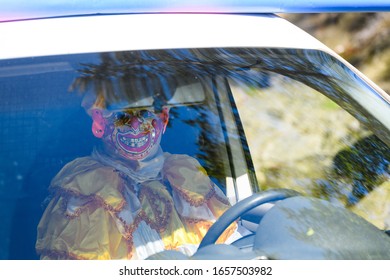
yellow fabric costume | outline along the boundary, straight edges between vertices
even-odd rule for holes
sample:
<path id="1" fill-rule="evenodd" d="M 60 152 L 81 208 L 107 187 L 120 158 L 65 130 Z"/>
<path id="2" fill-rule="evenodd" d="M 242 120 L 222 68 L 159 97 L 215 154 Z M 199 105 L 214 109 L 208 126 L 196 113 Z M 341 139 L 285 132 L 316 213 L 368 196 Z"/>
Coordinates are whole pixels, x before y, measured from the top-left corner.
<path id="1" fill-rule="evenodd" d="M 112 166 L 103 163 L 92 156 L 79 158 L 67 164 L 53 180 L 50 188 L 54 195 L 38 226 L 38 236 L 36 248 L 42 259 L 144 259 L 153 254 L 167 249 L 178 250 L 189 255 L 193 254 L 204 235 L 212 224 L 230 205 L 221 190 L 210 180 L 202 166 L 194 158 L 184 155 L 172 155 L 164 152 L 162 167 L 157 178 L 136 183 L 131 177 Z M 225 231 L 218 242 L 224 242 L 235 230 L 235 223 Z"/>

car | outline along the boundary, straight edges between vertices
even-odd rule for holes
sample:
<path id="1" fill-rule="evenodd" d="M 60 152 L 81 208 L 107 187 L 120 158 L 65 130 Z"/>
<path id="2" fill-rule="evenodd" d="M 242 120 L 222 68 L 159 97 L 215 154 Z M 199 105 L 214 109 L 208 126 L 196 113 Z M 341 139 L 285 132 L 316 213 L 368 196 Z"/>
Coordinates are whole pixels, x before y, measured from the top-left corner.
<path id="1" fill-rule="evenodd" d="M 152 259 L 390 259 L 390 96 L 331 49 L 275 13 L 281 12 L 346 11 L 343 5 L 296 9 L 281 1 L 252 5 L 254 1 L 243 1 L 239 7 L 228 1 L 225 6 L 219 1 L 208 1 L 208 6 L 189 5 L 189 1 L 170 7 L 159 1 L 126 5 L 124 1 L 101 1 L 93 7 L 82 4 L 65 5 L 61 0 L 51 7 L 45 2 L 20 6 L 18 1 L 5 1 L 0 16 L 0 155 L 0 259 L 36 259 L 37 226 L 51 197 L 48 189 L 57 173 L 72 160 L 89 155 L 99 140 L 91 131 L 91 120 L 81 105 L 90 97 L 103 96 L 109 105 L 130 108 L 148 108 L 159 103 L 170 108 L 170 119 L 161 143 L 163 150 L 172 154 L 186 154 L 197 160 L 232 205 L 211 227 L 199 245 L 197 252 L 190 256 L 168 250 L 151 255 Z M 354 1 L 354 7 L 366 11 L 390 11 L 390 5 L 384 1 Z M 240 238 L 228 244 L 214 244 L 227 228 L 236 221 L 241 234 Z"/>

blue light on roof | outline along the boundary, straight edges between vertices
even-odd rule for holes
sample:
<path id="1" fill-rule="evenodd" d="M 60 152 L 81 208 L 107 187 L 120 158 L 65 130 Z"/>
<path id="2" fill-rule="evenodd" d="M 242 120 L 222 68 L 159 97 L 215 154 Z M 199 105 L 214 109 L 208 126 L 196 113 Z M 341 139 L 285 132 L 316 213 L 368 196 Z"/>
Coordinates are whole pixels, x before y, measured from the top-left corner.
<path id="1" fill-rule="evenodd" d="M 331 12 L 359 12 L 390 11 L 390 0 L 199 0 L 195 1 L 185 0 L 110 0 L 82 1 L 56 0 L 0 0 L 0 21 L 34 18 L 68 16 L 86 14 L 138 13 L 179 12 L 189 12 L 228 13 L 308 13 Z"/>

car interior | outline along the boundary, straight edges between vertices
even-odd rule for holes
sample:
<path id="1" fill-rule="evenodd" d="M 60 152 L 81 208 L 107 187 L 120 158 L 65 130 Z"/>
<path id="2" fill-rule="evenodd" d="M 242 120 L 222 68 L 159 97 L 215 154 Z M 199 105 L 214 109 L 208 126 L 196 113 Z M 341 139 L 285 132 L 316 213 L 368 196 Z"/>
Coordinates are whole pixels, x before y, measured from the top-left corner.
<path id="1" fill-rule="evenodd" d="M 254 258 L 253 252 L 258 250 L 257 257 L 272 258 L 298 258 L 308 256 L 298 250 L 296 255 L 288 253 L 284 241 L 289 240 L 290 244 L 303 242 L 300 237 L 292 238 L 280 224 L 274 225 L 266 214 L 276 201 L 287 201 L 274 211 L 275 219 L 288 220 L 289 215 L 283 212 L 283 207 L 292 211 L 307 211 L 307 209 L 296 210 L 296 204 L 303 205 L 309 202 L 299 200 L 302 195 L 317 195 L 313 192 L 305 194 L 299 187 L 315 183 L 325 189 L 330 186 L 317 179 L 295 177 L 296 167 L 288 162 L 287 152 L 286 157 L 262 162 L 263 166 L 259 170 L 254 163 L 254 157 L 266 153 L 267 149 L 260 150 L 252 149 L 261 145 L 252 143 L 244 130 L 248 117 L 243 117 L 241 106 L 249 106 L 236 99 L 239 85 L 244 84 L 251 90 L 255 89 L 260 91 L 259 97 L 254 97 L 260 105 L 252 110 L 268 110 L 265 118 L 275 128 L 284 117 L 293 108 L 291 104 L 296 100 L 301 88 L 288 88 L 288 102 L 291 106 L 282 113 L 279 107 L 279 93 L 271 85 L 287 84 L 292 85 L 290 74 L 276 80 L 274 70 L 260 68 L 257 72 L 247 67 L 233 69 L 228 67 L 226 74 L 206 76 L 208 67 L 215 71 L 222 71 L 213 64 L 184 71 L 183 65 L 177 65 L 170 61 L 167 65 L 180 74 L 173 86 L 167 82 L 169 92 L 174 88 L 174 93 L 166 101 L 170 111 L 170 121 L 161 143 L 163 150 L 170 153 L 186 154 L 196 158 L 206 170 L 212 181 L 224 191 L 233 206 L 225 219 L 215 225 L 206 237 L 201 251 L 195 258 L 237 257 L 237 247 L 243 253 L 251 253 L 242 258 Z M 85 90 L 74 89 L 73 84 L 90 70 L 96 70 L 107 57 L 107 53 L 66 56 L 59 56 L 1 61 L 0 69 L 0 91 L 2 98 L 0 105 L 0 216 L 4 224 L 0 229 L 0 259 L 38 259 L 35 250 L 36 228 L 50 196 L 47 190 L 51 180 L 65 164 L 78 157 L 88 156 L 98 141 L 91 133 L 91 120 L 81 105 L 84 97 L 93 91 L 93 87 Z M 365 131 L 360 134 L 352 129 L 356 138 L 346 139 L 344 145 L 332 154 L 320 155 L 340 177 L 357 176 L 350 168 L 350 164 L 366 166 L 375 163 L 377 167 L 365 172 L 382 170 L 377 180 L 368 183 L 381 185 L 389 169 L 390 150 L 380 139 Z M 234 248 L 215 247 L 207 249 L 230 223 L 242 217 L 242 225 L 253 233 L 234 243 Z M 279 140 L 272 134 L 266 134 L 269 127 L 265 124 L 257 129 L 259 133 L 287 145 L 297 149 L 301 146 L 291 146 L 284 134 Z M 362 180 L 355 180 L 354 191 L 361 198 L 374 189 L 360 191 Z M 135 106 L 144 107 L 152 106 L 149 99 L 142 95 Z M 143 67 L 142 73 L 162 70 L 156 64 L 152 67 Z M 324 249 L 309 245 L 309 249 L 320 250 L 316 256 L 324 258 Z M 310 201 L 319 208 L 323 207 L 334 208 L 324 202 Z M 169 252 L 155 258 L 182 258 Z M 275 231 L 282 233 L 274 240 L 265 239 Z M 331 201 L 326 190 L 316 196 Z M 379 148 L 380 153 L 370 157 L 369 152 L 373 148 Z M 266 98 L 275 100 L 269 108 L 265 108 Z M 324 106 L 333 110 L 333 103 L 326 101 Z M 139 65 L 130 65 L 134 71 L 140 69 Z M 118 55 L 133 58 L 134 53 Z M 356 149 L 361 151 L 360 158 L 356 158 Z M 283 150 L 282 145 L 270 151 Z M 289 175 L 281 178 L 276 175 L 285 173 Z M 311 162 L 320 159 L 307 157 Z M 260 221 L 266 225 L 258 229 Z M 297 185 L 288 185 L 291 181 Z M 238 64 L 246 65 L 241 60 Z M 254 80 L 261 80 L 255 85 Z M 198 63 L 191 62 L 192 67 Z M 228 76 L 233 72 L 239 74 Z M 335 216 L 340 212 L 334 210 Z M 308 116 L 302 114 L 302 119 Z"/>

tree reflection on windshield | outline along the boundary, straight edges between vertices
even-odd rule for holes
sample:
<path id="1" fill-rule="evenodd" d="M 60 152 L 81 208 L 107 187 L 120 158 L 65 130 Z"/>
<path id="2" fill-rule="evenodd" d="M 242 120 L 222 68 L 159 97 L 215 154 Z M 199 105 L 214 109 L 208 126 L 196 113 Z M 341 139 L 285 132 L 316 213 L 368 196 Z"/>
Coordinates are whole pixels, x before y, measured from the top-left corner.
<path id="1" fill-rule="evenodd" d="M 336 176 L 349 180 L 352 184 L 353 188 L 351 197 L 348 200 L 348 205 L 352 205 L 356 203 L 370 192 L 377 186 L 381 185 L 389 178 L 390 158 L 390 150 L 376 135 L 370 135 L 358 141 L 351 146 L 344 149 L 337 153 L 333 160 L 333 166 Z"/>
<path id="2" fill-rule="evenodd" d="M 389 178 L 389 149 L 384 141 L 390 139 L 388 130 L 363 107 L 359 98 L 372 94 L 353 73 L 331 56 L 317 51 L 280 49 L 253 49 L 234 48 L 230 49 L 197 49 L 106 53 L 101 55 L 101 63 L 86 63 L 81 65 L 80 74 L 73 84 L 71 89 L 83 91 L 93 89 L 94 94 L 102 95 L 114 105 L 136 101 L 151 100 L 146 106 L 160 106 L 172 103 L 175 98 L 174 93 L 178 86 L 196 81 L 200 82 L 207 93 L 206 100 L 199 102 L 187 102 L 188 110 L 192 110 L 191 117 L 187 116 L 186 110 L 172 110 L 172 116 L 198 132 L 192 143 L 197 147 L 192 153 L 201 161 L 212 177 L 224 186 L 226 177 L 234 175 L 232 170 L 226 167 L 233 157 L 229 152 L 229 138 L 240 138 L 241 148 L 245 155 L 249 173 L 254 159 L 255 163 L 259 155 L 265 153 L 270 142 L 261 142 L 263 138 L 276 128 L 283 132 L 271 138 L 275 147 L 272 153 L 276 155 L 283 150 L 284 143 L 290 143 L 290 149 L 279 157 L 281 164 L 273 165 L 263 161 L 257 164 L 262 166 L 256 169 L 258 181 L 261 188 L 305 186 L 304 191 L 312 195 L 332 200 L 336 199 L 347 206 L 351 206 Z M 283 160 L 297 145 L 292 143 L 295 129 L 304 136 L 310 127 L 323 127 L 327 127 L 323 131 L 315 132 L 317 139 L 323 144 L 309 153 L 310 143 L 298 161 Z M 229 84 L 226 92 L 221 93 L 215 81 L 219 76 L 234 81 L 235 87 L 241 87 L 249 90 L 233 90 L 234 98 L 240 100 L 240 96 L 234 93 L 238 91 L 242 94 L 252 95 L 257 108 L 241 107 L 236 111 L 233 98 L 229 96 L 230 104 L 221 103 L 217 98 L 218 94 L 229 94 Z M 250 119 L 251 126 L 257 129 L 238 130 L 238 135 L 229 135 L 227 126 L 231 125 L 223 122 L 223 112 L 228 106 L 237 121 L 236 126 L 240 126 L 239 114 L 245 121 Z M 305 108 L 312 96 L 317 95 L 321 93 L 328 98 L 320 107 Z M 301 119 L 303 126 L 298 123 L 287 126 L 275 127 L 275 121 L 279 122 L 290 113 L 292 118 Z M 303 84 L 314 91 L 309 93 L 288 91 L 299 89 L 290 88 L 291 81 Z M 343 122 L 349 132 L 339 137 L 344 132 L 332 124 L 348 116 Z M 269 111 L 261 111 L 268 100 L 282 105 Z M 255 99 L 263 92 L 272 92 L 266 99 Z M 247 145 L 246 137 L 258 139 L 256 144 Z M 330 117 L 323 116 L 316 112 L 322 106 Z M 283 106 L 283 94 L 294 96 Z M 271 88 L 280 87 L 281 95 L 273 94 Z M 283 77 L 275 83 L 273 76 Z M 359 120 L 358 129 L 354 129 L 356 120 Z M 261 118 L 263 114 L 268 114 L 268 120 Z M 291 109 L 291 103 L 296 104 L 296 109 Z M 349 113 L 356 119 L 350 119 Z M 312 120 L 312 124 L 304 128 Z M 337 143 L 331 141 L 338 138 Z M 217 129 L 215 119 L 219 124 Z"/>

